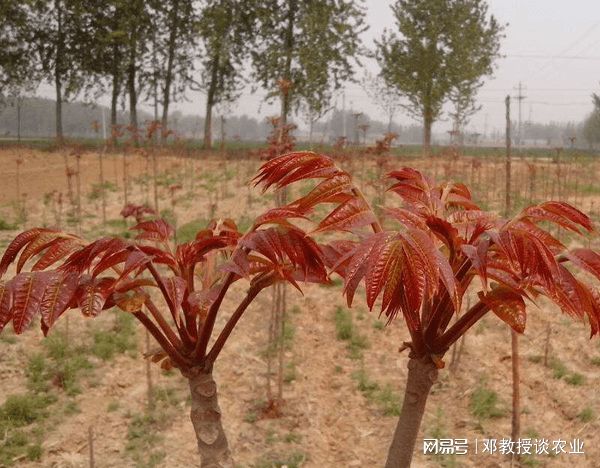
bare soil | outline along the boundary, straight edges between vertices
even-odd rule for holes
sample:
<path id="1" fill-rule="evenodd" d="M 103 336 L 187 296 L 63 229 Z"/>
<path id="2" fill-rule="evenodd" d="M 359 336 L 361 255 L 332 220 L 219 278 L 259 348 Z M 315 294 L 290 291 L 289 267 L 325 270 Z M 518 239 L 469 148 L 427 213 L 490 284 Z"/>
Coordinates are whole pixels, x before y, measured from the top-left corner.
<path id="1" fill-rule="evenodd" d="M 359 293 L 352 309 L 353 322 L 367 347 L 354 356 L 346 342 L 336 339 L 335 307 L 346 307 L 339 287 L 306 286 L 303 297 L 292 290 L 287 294 L 294 335 L 285 359 L 294 374 L 285 385 L 283 416 L 277 419 L 260 419 L 260 403 L 265 401 L 266 348 L 270 292 L 263 292 L 243 317 L 215 366 L 225 427 L 238 466 L 381 467 L 398 417 L 385 414 L 384 403 L 399 404 L 407 373 L 407 356 L 397 350 L 408 335 L 400 319 L 382 329 L 375 311 L 369 313 Z M 422 426 L 422 437 L 466 438 L 470 443 L 468 456 L 424 456 L 420 445 L 413 461 L 416 467 L 458 466 L 475 467 L 533 466 L 562 467 L 600 467 L 600 347 L 598 339 L 589 340 L 589 327 L 564 316 L 554 307 L 542 302 L 539 309 L 530 308 L 526 333 L 521 339 L 522 437 L 568 441 L 576 438 L 585 442 L 583 455 L 534 456 L 512 461 L 509 456 L 481 454 L 482 439 L 501 439 L 510 437 L 511 380 L 510 331 L 496 316 L 486 316 L 466 337 L 461 361 L 456 371 L 443 370 L 429 400 Z M 49 406 L 51 424 L 43 431 L 41 459 L 33 462 L 22 456 L 13 462 L 22 467 L 89 467 L 88 427 L 93 429 L 95 462 L 97 468 L 141 466 L 174 467 L 199 466 L 189 412 L 186 384 L 180 375 L 152 367 L 153 384 L 166 395 L 157 405 L 161 418 L 150 430 L 156 432 L 153 441 L 140 436 L 146 445 L 131 448 L 134 421 L 146 412 L 146 367 L 141 355 L 145 348 L 143 330 L 137 329 L 138 350 L 132 355 L 122 353 L 107 361 L 90 357 L 94 369 L 80 382 L 82 392 L 70 397 L 58 387 L 53 390 L 59 401 Z M 165 181 L 160 190 L 160 209 L 174 209 L 178 227 L 198 219 L 207 220 L 214 209 L 218 216 L 238 218 L 256 214 L 274 203 L 245 185 L 258 168 L 259 161 L 228 161 L 215 157 L 194 160 L 160 154 L 160 171 Z M 26 215 L 15 230 L 0 231 L 0 248 L 21 229 L 43 224 L 56 225 L 57 217 L 44 197 L 54 191 L 63 192 L 62 226 L 91 237 L 108 230 L 100 220 L 100 200 L 87 197 L 98 180 L 98 155 L 91 152 L 81 157 L 82 222 L 65 225 L 69 210 L 64 154 L 22 150 L 19 171 L 21 195 L 24 199 Z M 0 340 L 0 405 L 10 395 L 27 392 L 27 368 L 30 357 L 42 350 L 42 334 L 36 325 L 15 340 L 7 329 Z M 441 163 L 434 168 L 428 161 L 410 161 L 439 175 L 470 182 L 482 190 L 491 207 L 501 194 L 501 161 L 472 173 L 469 160 L 445 168 Z M 0 151 L 0 218 L 11 224 L 16 218 L 16 150 Z M 105 179 L 115 185 L 108 198 L 108 219 L 116 227 L 123 202 L 123 156 L 105 155 Z M 92 321 L 71 310 L 69 323 L 72 345 L 87 343 L 94 330 L 109 327 L 115 318 L 109 312 Z M 152 194 L 138 177 L 145 175 L 146 160 L 139 155 L 127 155 L 128 169 L 133 178 L 128 196 L 133 203 L 152 202 Z M 497 395 L 494 417 L 474 416 L 473 399 L 484 390 Z M 375 196 L 378 182 L 371 182 L 377 167 L 349 160 L 370 197 Z M 527 165 L 516 162 L 517 184 L 515 194 L 527 199 Z M 591 168 L 575 168 L 571 177 L 582 182 L 598 173 L 596 165 Z M 593 208 L 596 194 L 564 194 Z M 365 391 L 365 379 L 391 391 L 391 395 Z M 549 368 L 542 363 L 548 326 L 550 330 Z M 235 295 L 229 295 L 219 322 L 235 307 Z M 534 198 L 542 197 L 545 180 L 538 172 L 538 188 Z M 562 363 L 568 375 L 557 378 L 557 363 Z M 168 187 L 179 184 L 183 186 L 171 197 Z M 75 157 L 68 155 L 68 165 L 75 168 Z M 1 455 L 7 435 L 0 434 Z M 78 408 L 75 412 L 64 411 L 69 404 Z M 480 453 L 473 453 L 476 438 Z M 567 379 L 576 374 L 582 378 Z"/>

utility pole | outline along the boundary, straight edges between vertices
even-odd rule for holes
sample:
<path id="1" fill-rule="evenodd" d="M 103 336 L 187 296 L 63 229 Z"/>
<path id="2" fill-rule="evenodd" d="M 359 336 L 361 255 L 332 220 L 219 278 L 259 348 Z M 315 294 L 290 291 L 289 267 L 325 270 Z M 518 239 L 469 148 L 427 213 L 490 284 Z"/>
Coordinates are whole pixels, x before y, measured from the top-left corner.
<path id="1" fill-rule="evenodd" d="M 487 112 L 484 116 L 484 123 L 483 138 L 486 139 L 487 139 L 488 127 L 488 114 Z"/>
<path id="2" fill-rule="evenodd" d="M 354 125 L 355 135 L 354 142 L 356 146 L 359 146 L 360 142 L 359 129 L 359 122 L 358 124 L 360 117 L 364 114 L 361 112 L 357 112 L 352 114 L 355 120 Z"/>
<path id="3" fill-rule="evenodd" d="M 518 100 L 518 131 L 517 146 L 521 147 L 522 141 L 522 101 L 527 97 L 523 95 L 523 88 L 522 83 L 520 80 L 517 89 L 518 95 L 513 97 Z"/>
<path id="4" fill-rule="evenodd" d="M 517 333 L 511 329 L 511 352 L 512 374 L 512 410 L 511 433 L 512 440 L 517 440 L 520 435 L 520 367 L 519 342 Z M 510 94 L 505 97 L 506 113 L 506 174 L 505 217 L 508 218 L 510 214 L 511 208 L 511 140 L 510 134 L 511 130 L 510 109 Z M 519 96 L 521 96 L 521 86 L 519 82 Z"/>

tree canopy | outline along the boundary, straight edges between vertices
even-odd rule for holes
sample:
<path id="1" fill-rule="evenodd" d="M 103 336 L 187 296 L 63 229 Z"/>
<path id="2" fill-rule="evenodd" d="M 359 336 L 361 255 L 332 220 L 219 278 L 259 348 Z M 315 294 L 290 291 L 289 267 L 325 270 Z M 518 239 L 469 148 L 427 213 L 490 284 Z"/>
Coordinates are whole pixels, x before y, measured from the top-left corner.
<path id="1" fill-rule="evenodd" d="M 431 125 L 442 115 L 442 106 L 453 97 L 460 96 L 461 106 L 470 109 L 474 103 L 472 98 L 483 83 L 483 78 L 492 74 L 494 69 L 494 59 L 498 57 L 503 28 L 493 15 L 489 15 L 486 0 L 397 0 L 392 7 L 396 22 L 397 32 L 385 31 L 380 40 L 376 44 L 376 57 L 381 67 L 381 74 L 388 84 L 397 88 L 408 100 L 407 110 L 414 116 L 421 119 L 424 125 L 424 147 L 428 152 L 431 141 Z"/>
<path id="2" fill-rule="evenodd" d="M 359 36 L 366 28 L 364 21 L 364 10 L 362 0 L 318 0 L 307 2 L 295 0 L 257 0 L 256 12 L 258 24 L 256 39 L 257 44 L 252 51 L 252 59 L 255 79 L 264 88 L 272 91 L 277 89 L 277 83 L 281 80 L 291 83 L 291 87 L 282 102 L 282 114 L 285 120 L 293 109 L 304 103 L 316 114 L 322 113 L 323 109 L 328 107 L 334 90 L 339 89 L 344 82 L 352 77 L 354 60 L 361 54 L 361 42 Z"/>

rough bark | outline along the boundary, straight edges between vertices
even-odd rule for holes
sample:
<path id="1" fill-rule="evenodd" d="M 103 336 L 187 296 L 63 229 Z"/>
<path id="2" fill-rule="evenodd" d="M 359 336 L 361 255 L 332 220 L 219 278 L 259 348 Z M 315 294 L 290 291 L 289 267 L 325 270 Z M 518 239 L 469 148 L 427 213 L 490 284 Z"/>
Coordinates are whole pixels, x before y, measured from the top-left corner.
<path id="1" fill-rule="evenodd" d="M 222 426 L 221 413 L 217 397 L 217 388 L 211 373 L 196 371 L 188 376 L 190 388 L 192 405 L 191 412 L 191 420 L 195 430 L 202 468 L 233 468 L 234 464 L 229 448 L 227 439 Z"/>
<path id="2" fill-rule="evenodd" d="M 438 370 L 429 358 L 417 359 L 413 358 L 408 361 L 408 375 L 402 409 L 389 451 L 385 468 L 405 468 L 410 466 L 414 449 L 429 393 L 433 383 L 437 380 Z"/>

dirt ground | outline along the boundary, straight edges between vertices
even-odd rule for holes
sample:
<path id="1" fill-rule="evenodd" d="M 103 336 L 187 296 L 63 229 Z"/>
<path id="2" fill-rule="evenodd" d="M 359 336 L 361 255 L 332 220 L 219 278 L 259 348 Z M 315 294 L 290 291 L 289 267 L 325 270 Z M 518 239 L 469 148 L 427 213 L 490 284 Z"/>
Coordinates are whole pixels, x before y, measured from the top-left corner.
<path id="1" fill-rule="evenodd" d="M 407 356 L 397 351 L 408 335 L 400 319 L 384 328 L 375 311 L 369 313 L 359 293 L 350 314 L 360 342 L 358 351 L 347 341 L 336 339 L 336 308 L 346 309 L 340 287 L 306 286 L 304 297 L 291 290 L 288 295 L 291 336 L 286 355 L 285 405 L 282 418 L 261 420 L 259 406 L 266 399 L 266 349 L 271 292 L 263 292 L 238 324 L 215 367 L 225 428 L 238 467 L 382 467 L 397 419 L 394 412 L 401 400 L 407 373 Z M 483 440 L 509 438 L 511 427 L 511 389 L 510 332 L 496 316 L 486 316 L 465 338 L 459 365 L 453 370 L 443 369 L 428 401 L 414 462 L 415 467 L 461 466 L 472 467 L 538 466 L 543 467 L 600 467 L 600 341 L 589 339 L 589 326 L 563 316 L 556 308 L 545 303 L 529 311 L 527 329 L 521 340 L 521 437 L 533 439 L 566 440 L 566 451 L 574 438 L 584 442 L 583 454 L 533 455 L 512 461 L 508 455 L 482 453 Z M 70 396 L 60 385 L 49 384 L 55 399 L 35 434 L 42 452 L 15 456 L 9 463 L 24 467 L 89 467 L 89 429 L 93 432 L 95 467 L 199 467 L 194 434 L 189 419 L 190 406 L 184 379 L 176 373 L 151 368 L 153 385 L 160 396 L 154 416 L 148 420 L 146 362 L 141 358 L 146 345 L 144 332 L 137 327 L 133 351 L 118 354 L 106 360 L 90 355 L 90 368 L 80 377 L 79 390 Z M 74 221 L 75 203 L 70 202 L 65 164 L 76 169 L 76 156 L 27 150 L 1 150 L 0 155 L 0 219 L 8 225 L 0 234 L 0 251 L 18 231 L 35 225 L 59 225 L 87 237 L 124 232 L 125 227 L 118 219 L 124 201 L 123 160 L 131 177 L 127 197 L 132 203 L 152 202 L 153 192 L 144 175 L 151 174 L 147 159 L 139 155 L 104 155 L 104 178 L 109 183 L 106 226 L 102 224 L 100 199 L 92 191 L 99 182 L 98 154 L 86 152 L 80 159 L 81 222 Z M 158 204 L 182 229 L 215 215 L 246 220 L 273 204 L 272 198 L 246 188 L 260 162 L 224 160 L 217 156 L 191 160 L 163 154 L 158 156 L 161 185 Z M 0 400 L 29 391 L 32 357 L 45 350 L 41 331 L 35 326 L 18 338 L 6 329 L 0 338 Z M 69 317 L 69 346 L 89 346 L 96 330 L 111 330 L 116 316 L 109 311 L 93 321 L 72 310 Z M 460 177 L 478 187 L 489 186 L 502 162 L 490 162 L 491 168 L 473 171 L 471 162 L 453 167 L 435 167 L 438 176 Z M 423 438 L 468 439 L 468 455 L 423 455 Z M 377 195 L 376 167 L 349 161 L 369 196 Z M 596 193 L 574 194 L 570 199 L 593 209 Z M 527 199 L 527 171 L 521 162 L 517 193 Z M 560 182 L 552 189 L 540 172 L 534 199 L 545 189 L 560 195 Z M 491 205 L 499 197 L 502 181 L 498 179 L 485 201 Z M 230 294 L 219 321 L 220 325 L 236 305 Z M 9 431 L 0 435 L 0 461 L 10 439 Z M 77 179 L 72 177 L 72 195 L 76 199 Z M 58 323 L 56 333 L 64 333 L 66 324 Z M 548 366 L 542 363 L 548 342 Z M 579 176 L 573 170 L 571 184 Z M 62 207 L 56 202 L 62 192 Z"/>

